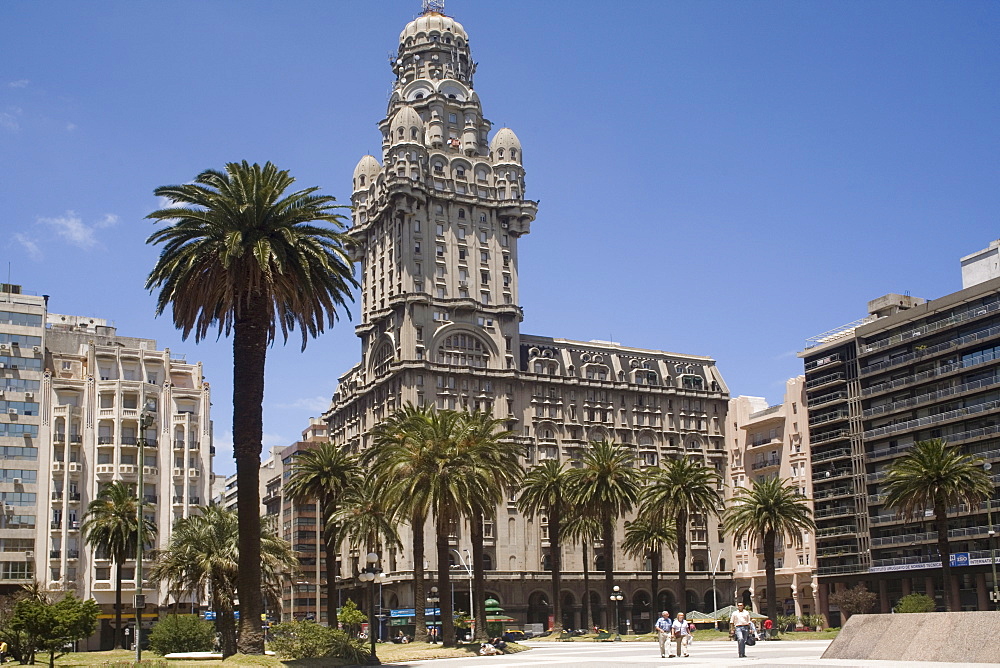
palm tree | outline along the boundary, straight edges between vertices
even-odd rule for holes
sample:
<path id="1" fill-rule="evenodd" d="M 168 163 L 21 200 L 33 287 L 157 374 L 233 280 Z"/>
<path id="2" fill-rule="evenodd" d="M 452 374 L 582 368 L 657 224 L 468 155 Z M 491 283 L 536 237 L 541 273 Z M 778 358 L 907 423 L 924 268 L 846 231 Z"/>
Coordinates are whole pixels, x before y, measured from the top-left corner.
<path id="1" fill-rule="evenodd" d="M 503 500 L 508 490 L 519 484 L 523 475 L 519 460 L 524 448 L 510 439 L 511 433 L 503 428 L 503 422 L 482 411 L 463 411 L 461 415 L 461 432 L 457 442 L 457 457 L 463 464 L 469 477 L 477 482 L 467 500 L 467 505 L 464 511 L 471 527 L 470 538 L 472 549 L 473 586 L 481 595 L 474 602 L 475 610 L 469 610 L 476 621 L 476 639 L 485 641 L 487 637 L 487 622 L 485 599 L 484 534 L 484 518 L 495 519 L 497 507 Z"/>
<path id="2" fill-rule="evenodd" d="M 679 607 L 685 611 L 687 607 L 687 542 L 689 519 L 693 513 L 717 514 L 722 501 L 718 491 L 719 477 L 716 471 L 695 458 L 669 459 L 662 468 L 650 472 L 648 484 L 644 489 L 641 514 L 660 521 L 673 523 L 676 529 L 676 551 L 678 562 Z"/>
<path id="3" fill-rule="evenodd" d="M 950 447 L 943 438 L 918 442 L 904 455 L 891 464 L 885 483 L 886 504 L 908 517 L 923 513 L 928 508 L 933 510 L 938 538 L 938 547 L 944 582 L 944 598 L 947 611 L 954 610 L 958 601 L 953 601 L 947 514 L 948 507 L 966 504 L 971 508 L 993 495 L 993 483 L 982 467 L 984 460 L 963 454 L 958 448 Z"/>
<path id="4" fill-rule="evenodd" d="M 178 590 L 190 590 L 201 596 L 207 595 L 216 614 L 216 627 L 220 634 L 223 655 L 230 656 L 236 652 L 236 633 L 234 613 L 234 602 L 237 596 L 240 561 L 239 519 L 237 513 L 215 505 L 194 507 L 195 514 L 175 522 L 167 548 L 160 553 L 151 573 L 151 579 Z M 259 526 L 262 582 L 263 588 L 260 595 L 276 608 L 279 604 L 282 582 L 297 568 L 298 563 L 289 543 L 276 535 L 272 519 L 258 517 Z"/>
<path id="5" fill-rule="evenodd" d="M 593 442 L 581 459 L 582 467 L 571 471 L 572 502 L 585 507 L 599 519 L 605 564 L 605 598 L 611 597 L 614 584 L 615 525 L 619 517 L 631 511 L 638 501 L 641 478 L 639 471 L 634 467 L 634 456 L 627 448 L 607 441 Z M 607 628 L 613 627 L 611 607 L 608 605 L 606 617 Z"/>
<path id="6" fill-rule="evenodd" d="M 533 468 L 524 478 L 518 501 L 518 507 L 521 513 L 532 518 L 542 515 L 547 517 L 548 525 L 552 579 L 552 593 L 554 624 L 553 632 L 563 631 L 561 603 L 561 547 L 562 519 L 567 509 L 567 490 L 568 480 L 566 468 L 556 460 L 550 459 Z"/>
<path id="7" fill-rule="evenodd" d="M 586 509 L 578 505 L 570 505 L 567 517 L 562 527 L 562 533 L 561 540 L 567 540 L 574 544 L 578 540 L 581 544 L 581 552 L 583 567 L 584 594 L 582 601 L 582 624 L 588 631 L 595 620 L 596 612 L 591 610 L 591 603 L 589 577 L 589 561 L 588 546 L 592 546 L 600 532 L 600 525 L 596 518 L 586 513 Z"/>
<path id="8" fill-rule="evenodd" d="M 672 523 L 666 523 L 660 518 L 646 518 L 641 516 L 634 521 L 626 523 L 624 540 L 622 546 L 624 552 L 635 558 L 649 557 L 651 565 L 651 588 L 650 619 L 655 621 L 657 615 L 659 584 L 659 577 L 662 565 L 662 549 L 664 545 L 675 545 L 677 538 L 677 532 Z"/>
<path id="9" fill-rule="evenodd" d="M 115 605 L 115 646 L 124 648 L 122 632 L 122 567 L 127 559 L 134 558 L 139 534 L 137 494 L 126 483 L 119 481 L 106 485 L 89 504 L 81 527 L 87 543 L 97 551 L 106 553 L 115 564 L 116 578 Z M 157 533 L 155 523 L 144 517 L 142 525 L 143 544 L 150 542 Z M 144 511 L 150 504 L 143 502 Z"/>
<path id="10" fill-rule="evenodd" d="M 737 541 L 749 537 L 752 542 L 762 540 L 766 579 L 767 615 L 777 625 L 778 607 L 775 574 L 775 546 L 776 540 L 799 535 L 803 531 L 815 531 L 816 527 L 806 498 L 800 494 L 797 487 L 789 485 L 787 480 L 776 477 L 754 480 L 750 488 L 740 488 L 723 514 L 723 529 Z"/>
<path id="11" fill-rule="evenodd" d="M 146 243 L 165 245 L 145 284 L 148 290 L 159 289 L 156 312 L 159 316 L 171 305 L 173 322 L 186 339 L 193 331 L 196 342 L 206 337 L 211 329 L 233 336 L 233 439 L 237 473 L 240 547 L 239 592 L 242 605 L 240 647 L 244 653 L 260 654 L 264 652 L 262 630 L 258 622 L 263 609 L 261 578 L 259 502 L 259 465 L 262 448 L 262 411 L 266 350 L 279 332 L 285 341 L 296 326 L 301 330 L 303 350 L 309 338 L 333 325 L 356 283 L 345 246 L 349 243 L 333 197 L 314 194 L 316 187 L 285 194 L 295 179 L 270 163 L 260 164 L 228 163 L 224 172 L 206 169 L 191 184 L 159 187 L 153 192 L 175 205 L 152 213 L 147 218 L 173 223 L 151 234 Z"/>
<path id="12" fill-rule="evenodd" d="M 383 488 L 386 498 L 395 505 L 400 515 L 408 518 L 412 534 L 412 553 L 415 611 L 415 641 L 427 641 L 427 633 L 424 601 L 426 597 L 425 576 L 425 525 L 429 510 L 429 480 L 437 469 L 434 444 L 442 433 L 433 407 L 417 407 L 408 403 L 375 427 L 372 432 L 373 446 L 365 452 L 363 459 Z"/>
<path id="13" fill-rule="evenodd" d="M 299 503 L 305 503 L 315 499 L 320 516 L 324 519 L 322 534 L 326 558 L 327 606 L 328 624 L 333 628 L 337 628 L 337 607 L 335 601 L 337 555 L 339 544 L 336 540 L 337 527 L 329 521 L 336 512 L 346 490 L 362 475 L 357 459 L 342 448 L 327 442 L 310 449 L 296 452 L 292 464 L 292 472 L 284 487 L 289 498 Z"/>

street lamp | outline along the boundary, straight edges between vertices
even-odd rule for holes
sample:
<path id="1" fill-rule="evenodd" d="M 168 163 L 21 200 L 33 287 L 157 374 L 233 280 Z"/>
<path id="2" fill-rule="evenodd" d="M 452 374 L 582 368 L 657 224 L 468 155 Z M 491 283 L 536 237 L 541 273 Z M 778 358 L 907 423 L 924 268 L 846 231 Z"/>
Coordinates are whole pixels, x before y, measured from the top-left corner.
<path id="1" fill-rule="evenodd" d="M 453 547 L 452 550 L 459 558 L 461 565 L 467 572 L 469 580 L 469 614 L 471 622 L 470 629 L 474 628 L 475 620 L 476 616 L 474 606 L 473 583 L 473 571 L 471 565 L 471 555 L 469 562 L 466 562 L 461 553 Z M 468 553 L 467 548 L 464 552 Z M 470 634 L 470 641 L 472 636 Z"/>
<path id="2" fill-rule="evenodd" d="M 615 603 L 616 614 L 615 621 L 616 635 L 614 639 L 616 641 L 621 641 L 620 632 L 620 604 L 623 599 L 623 595 L 618 585 L 615 585 L 609 599 Z"/>
<path id="3" fill-rule="evenodd" d="M 437 620 L 439 608 L 438 608 L 440 601 L 438 586 L 432 586 L 430 589 L 430 594 L 426 599 L 427 603 L 431 605 L 433 613 L 433 627 L 431 628 L 437 629 Z M 435 643 L 436 639 L 432 636 L 429 642 Z"/>
<path id="4" fill-rule="evenodd" d="M 144 411 L 140 414 L 139 427 L 139 436 L 137 440 L 138 450 L 137 511 L 137 534 L 134 607 L 136 617 L 134 637 L 137 663 L 141 661 L 141 618 L 145 603 L 142 585 L 142 561 L 144 545 L 144 517 L 143 513 L 144 503 L 144 484 L 143 480 L 144 456 L 144 447 L 146 443 L 146 431 L 152 423 L 153 417 Z"/>
<path id="5" fill-rule="evenodd" d="M 718 557 L 713 567 L 711 575 L 712 581 L 713 605 L 713 611 L 718 610 L 716 586 L 716 576 L 718 568 L 721 562 L 723 551 L 721 548 Z M 718 630 L 719 620 L 715 618 L 714 626 L 715 630 Z"/>
<path id="6" fill-rule="evenodd" d="M 381 571 L 376 566 L 380 556 L 377 553 L 371 552 L 367 554 L 366 560 L 369 566 L 362 572 L 358 576 L 359 581 L 370 583 L 369 616 L 369 626 L 370 654 L 368 665 L 382 665 L 376 654 L 374 623 L 375 625 L 375 583 Z"/>
<path id="7" fill-rule="evenodd" d="M 998 586 L 995 550 L 995 531 L 992 518 L 992 495 L 987 501 L 988 523 L 988 539 L 990 551 L 990 558 L 992 570 L 993 590 L 991 593 L 991 597 L 995 604 L 996 609 L 1000 612 L 1000 586 Z M 983 469 L 988 473 L 992 468 L 991 464 L 988 462 L 983 464 Z"/>

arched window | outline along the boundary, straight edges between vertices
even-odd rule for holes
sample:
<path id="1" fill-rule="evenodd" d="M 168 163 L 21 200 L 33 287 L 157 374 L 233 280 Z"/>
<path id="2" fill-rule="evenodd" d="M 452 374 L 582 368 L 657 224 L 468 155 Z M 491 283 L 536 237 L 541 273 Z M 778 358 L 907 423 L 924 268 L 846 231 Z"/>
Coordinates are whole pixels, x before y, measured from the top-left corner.
<path id="1" fill-rule="evenodd" d="M 687 389 L 694 389 L 699 390 L 703 389 L 704 381 L 700 376 L 690 375 L 684 375 L 682 378 L 682 386 Z"/>
<path id="2" fill-rule="evenodd" d="M 511 150 L 510 148 L 510 159 L 512 160 L 516 160 L 517 156 L 517 150 L 512 148 Z"/>
<path id="3" fill-rule="evenodd" d="M 464 208 L 460 208 L 458 211 L 458 218 L 461 219 L 465 219 L 466 217 L 466 212 Z"/>
<path id="4" fill-rule="evenodd" d="M 493 563 L 493 559 L 492 555 L 488 552 L 483 552 L 483 569 L 488 571 L 494 569 Z"/>
<path id="5" fill-rule="evenodd" d="M 398 128 L 398 136 L 401 140 L 404 136 L 404 128 L 400 127 L 401 128 Z"/>
<path id="6" fill-rule="evenodd" d="M 501 148 L 497 150 L 497 158 L 499 159 L 503 159 L 504 155 L 504 149 Z"/>
<path id="7" fill-rule="evenodd" d="M 359 176 L 359 184 L 362 186 L 366 185 L 366 176 L 362 174 L 362 175 Z"/>
<path id="8" fill-rule="evenodd" d="M 476 337 L 469 334 L 459 333 L 447 337 L 438 348 L 438 363 L 459 366 L 468 366 L 482 368 L 488 367 L 489 355 L 488 348 Z"/>
<path id="9" fill-rule="evenodd" d="M 386 341 L 379 345 L 372 357 L 372 372 L 375 377 L 380 377 L 386 374 L 393 359 L 393 349 L 392 344 Z"/>
<path id="10" fill-rule="evenodd" d="M 417 140 L 418 136 L 418 129 L 415 127 L 411 127 L 411 139 L 413 140 Z"/>

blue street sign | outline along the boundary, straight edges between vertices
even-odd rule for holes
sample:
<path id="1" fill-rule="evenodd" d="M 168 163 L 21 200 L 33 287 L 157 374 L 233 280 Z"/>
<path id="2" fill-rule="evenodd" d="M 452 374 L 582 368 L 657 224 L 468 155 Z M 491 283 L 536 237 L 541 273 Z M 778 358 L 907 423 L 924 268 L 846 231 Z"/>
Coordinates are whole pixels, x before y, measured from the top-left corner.
<path id="1" fill-rule="evenodd" d="M 216 613 L 213 611 L 207 611 L 203 613 L 203 618 L 208 621 L 214 621 L 216 618 Z"/>

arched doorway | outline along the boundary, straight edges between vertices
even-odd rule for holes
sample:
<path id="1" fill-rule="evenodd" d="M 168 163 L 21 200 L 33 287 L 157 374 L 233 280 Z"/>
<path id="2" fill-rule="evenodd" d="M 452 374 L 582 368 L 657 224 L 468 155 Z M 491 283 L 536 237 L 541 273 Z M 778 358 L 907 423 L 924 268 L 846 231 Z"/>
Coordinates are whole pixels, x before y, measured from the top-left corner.
<path id="1" fill-rule="evenodd" d="M 749 589 L 743 592 L 741 599 L 747 609 L 752 609 L 752 597 Z"/>
<path id="2" fill-rule="evenodd" d="M 649 594 L 643 591 L 639 591 L 633 595 L 631 624 L 632 630 L 636 633 L 647 633 L 652 630 L 651 623 L 651 600 Z"/>
<path id="3" fill-rule="evenodd" d="M 546 593 L 541 591 L 536 591 L 531 594 L 528 600 L 527 623 L 542 623 L 547 630 L 549 617 L 551 613 L 551 607 Z"/>
<path id="4" fill-rule="evenodd" d="M 658 597 L 658 603 L 656 607 L 657 616 L 663 610 L 669 611 L 672 616 L 678 611 L 676 605 L 676 599 L 672 591 L 668 590 L 661 590 Z"/>
<path id="5" fill-rule="evenodd" d="M 591 619 L 589 620 L 588 629 L 591 629 L 596 626 L 599 627 L 603 626 L 605 608 L 602 597 L 595 591 L 590 591 L 589 595 L 589 599 Z"/>
<path id="6" fill-rule="evenodd" d="M 718 594 L 717 590 L 709 589 L 704 596 L 704 607 L 700 610 L 707 612 L 711 612 L 723 606 L 724 599 Z"/>
<path id="7" fill-rule="evenodd" d="M 564 629 L 572 629 L 576 628 L 575 622 L 576 616 L 575 612 L 576 600 L 574 595 L 570 592 L 563 592 L 562 596 L 561 607 L 562 625 Z"/>
<path id="8" fill-rule="evenodd" d="M 687 590 L 686 595 L 685 607 L 683 612 L 687 612 L 697 610 L 702 598 L 694 590 Z"/>

